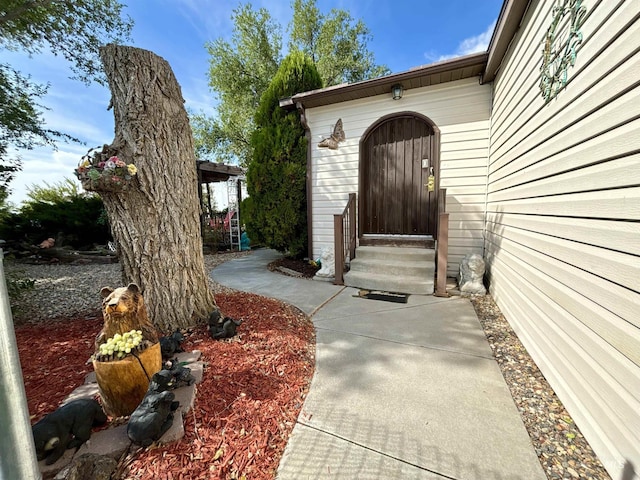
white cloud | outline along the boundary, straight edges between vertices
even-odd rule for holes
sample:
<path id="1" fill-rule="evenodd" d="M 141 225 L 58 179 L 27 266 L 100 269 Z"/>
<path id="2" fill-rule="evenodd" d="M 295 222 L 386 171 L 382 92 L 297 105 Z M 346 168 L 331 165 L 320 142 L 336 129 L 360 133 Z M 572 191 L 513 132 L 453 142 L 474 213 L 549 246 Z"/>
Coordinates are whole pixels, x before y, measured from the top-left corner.
<path id="1" fill-rule="evenodd" d="M 496 21 L 494 21 L 483 33 L 463 40 L 459 45 L 457 53 L 460 55 L 464 55 L 486 51 L 488 47 L 496 25 Z"/>
<path id="2" fill-rule="evenodd" d="M 75 179 L 74 171 L 83 155 L 87 152 L 88 147 L 77 145 L 63 145 L 63 147 L 56 151 L 43 147 L 21 152 L 21 157 L 23 161 L 23 169 L 16 174 L 16 180 L 10 183 L 9 188 L 11 192 L 7 201 L 17 206 L 27 199 L 28 189 L 34 185 L 54 184 L 62 181 L 66 178 Z"/>
<path id="3" fill-rule="evenodd" d="M 234 7 L 231 2 L 220 2 L 216 0 L 181 0 L 178 4 L 178 11 L 189 23 L 191 27 L 197 34 L 197 36 L 205 41 L 211 41 L 220 37 L 229 37 L 231 33 L 232 27 L 231 17 Z"/>
<path id="4" fill-rule="evenodd" d="M 458 45 L 457 49 L 453 53 L 449 54 L 439 55 L 433 51 L 428 51 L 424 53 L 424 58 L 429 62 L 441 61 L 470 54 L 482 52 L 487 50 L 495 28 L 497 20 L 489 25 L 485 31 L 477 35 L 463 39 Z"/>

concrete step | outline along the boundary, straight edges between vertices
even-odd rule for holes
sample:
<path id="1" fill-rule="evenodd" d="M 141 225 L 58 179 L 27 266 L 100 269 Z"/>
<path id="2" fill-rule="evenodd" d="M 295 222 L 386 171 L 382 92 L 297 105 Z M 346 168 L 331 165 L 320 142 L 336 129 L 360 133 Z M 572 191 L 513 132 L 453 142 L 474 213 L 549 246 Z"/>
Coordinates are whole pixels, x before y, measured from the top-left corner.
<path id="1" fill-rule="evenodd" d="M 358 246 L 355 257 L 362 259 L 382 259 L 392 261 L 435 262 L 435 250 L 431 249 L 410 247 L 369 246 Z"/>
<path id="2" fill-rule="evenodd" d="M 431 295 L 434 291 L 434 286 L 433 275 L 427 277 L 407 276 L 395 276 L 378 273 L 363 272 L 351 270 L 344 274 L 344 282 L 346 286 L 363 289 L 400 293 L 426 295 Z"/>
<path id="3" fill-rule="evenodd" d="M 429 275 L 433 276 L 434 268 L 433 262 L 429 261 L 395 261 L 391 259 L 371 258 L 362 258 L 358 256 L 350 262 L 350 271 L 366 272 L 371 273 L 380 273 L 393 276 L 419 277 L 424 278 L 429 277 Z"/>
<path id="4" fill-rule="evenodd" d="M 344 276 L 345 285 L 368 290 L 377 290 L 398 293 L 431 295 L 434 290 L 435 258 L 435 250 L 415 247 L 381 246 L 361 246 L 356 249 L 355 258 L 351 261 L 349 270 Z"/>

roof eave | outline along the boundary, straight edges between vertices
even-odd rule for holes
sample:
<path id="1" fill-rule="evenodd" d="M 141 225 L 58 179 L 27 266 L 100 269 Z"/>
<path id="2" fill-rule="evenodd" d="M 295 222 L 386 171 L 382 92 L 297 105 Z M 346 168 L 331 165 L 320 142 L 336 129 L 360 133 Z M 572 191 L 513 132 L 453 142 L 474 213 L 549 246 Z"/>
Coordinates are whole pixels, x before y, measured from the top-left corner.
<path id="1" fill-rule="evenodd" d="M 436 76 L 456 71 L 461 72 L 460 78 L 467 78 L 471 76 L 480 76 L 486 64 L 487 58 L 487 52 L 481 52 L 413 68 L 410 70 L 381 77 L 349 84 L 342 84 L 329 87 L 300 93 L 288 98 L 280 100 L 280 106 L 286 108 L 293 108 L 297 103 L 306 107 L 322 105 L 327 105 L 344 101 L 368 97 L 391 91 L 391 87 L 399 83 L 403 85 L 405 89 L 432 84 L 441 82 L 431 80 Z"/>
<path id="2" fill-rule="evenodd" d="M 530 5 L 530 0 L 505 0 L 498 18 L 488 49 L 488 57 L 486 66 L 482 78 L 482 83 L 487 83 L 493 81 L 497 73 L 505 55 L 515 35 L 519 28 L 526 11 Z"/>

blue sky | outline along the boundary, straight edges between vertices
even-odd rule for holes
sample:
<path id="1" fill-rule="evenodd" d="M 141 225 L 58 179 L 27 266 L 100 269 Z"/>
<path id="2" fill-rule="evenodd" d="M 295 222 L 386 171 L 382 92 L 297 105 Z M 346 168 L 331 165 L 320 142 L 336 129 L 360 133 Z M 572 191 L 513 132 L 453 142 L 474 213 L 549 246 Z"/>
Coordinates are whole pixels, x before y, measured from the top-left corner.
<path id="1" fill-rule="evenodd" d="M 503 2 L 498 0 L 317 0 L 317 6 L 324 14 L 335 8 L 348 10 L 354 19 L 363 19 L 373 37 L 368 46 L 375 56 L 376 63 L 386 65 L 395 73 L 448 58 L 486 50 Z M 111 142 L 114 138 L 113 115 L 106 110 L 110 97 L 108 88 L 95 84 L 88 87 L 77 81 L 69 80 L 70 71 L 64 59 L 47 52 L 30 58 L 23 54 L 0 52 L 0 62 L 7 62 L 24 73 L 29 73 L 34 81 L 50 84 L 49 91 L 42 103 L 49 109 L 43 114 L 49 128 L 65 132 L 84 141 L 86 145 L 59 142 L 57 151 L 46 147 L 20 153 L 24 168 L 10 185 L 11 193 L 9 201 L 18 205 L 26 198 L 27 186 L 53 184 L 66 178 L 75 178 L 72 171 L 89 148 Z M 125 0 L 127 12 L 135 21 L 132 45 L 152 51 L 169 62 L 182 89 L 186 107 L 197 112 L 215 113 L 215 95 L 209 90 L 207 74 L 209 57 L 204 47 L 206 42 L 221 38 L 229 39 L 232 32 L 231 12 L 242 2 L 235 0 Z M 264 7 L 282 25 L 286 49 L 286 30 L 292 14 L 291 0 L 255 0 L 250 2 L 255 10 Z"/>

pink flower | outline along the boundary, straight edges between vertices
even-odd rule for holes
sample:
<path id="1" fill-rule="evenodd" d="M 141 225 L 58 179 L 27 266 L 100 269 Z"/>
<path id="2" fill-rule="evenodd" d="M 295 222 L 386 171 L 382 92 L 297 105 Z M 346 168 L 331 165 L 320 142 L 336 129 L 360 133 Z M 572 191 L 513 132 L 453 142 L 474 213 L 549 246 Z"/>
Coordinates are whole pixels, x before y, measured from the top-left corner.
<path id="1" fill-rule="evenodd" d="M 99 162 L 97 166 L 98 168 L 103 169 L 105 167 L 106 163 L 107 162 L 101 161 L 103 162 Z"/>
<path id="2" fill-rule="evenodd" d="M 126 165 L 126 163 L 121 160 L 117 159 L 116 159 L 115 163 L 116 167 L 125 167 Z"/>

